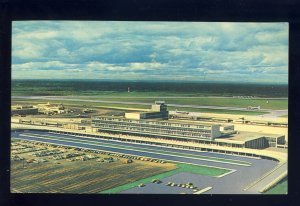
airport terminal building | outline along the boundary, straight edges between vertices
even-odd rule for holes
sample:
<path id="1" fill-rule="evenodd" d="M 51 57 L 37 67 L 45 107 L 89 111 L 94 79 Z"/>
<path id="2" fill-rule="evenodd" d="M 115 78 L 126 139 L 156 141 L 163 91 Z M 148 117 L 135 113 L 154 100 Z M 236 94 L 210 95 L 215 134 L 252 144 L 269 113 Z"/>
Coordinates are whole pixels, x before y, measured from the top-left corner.
<path id="1" fill-rule="evenodd" d="M 148 112 L 135 112 L 125 113 L 125 118 L 132 119 L 138 119 L 136 120 L 145 119 L 158 119 L 156 118 L 167 120 L 169 116 L 169 112 L 167 110 L 167 106 L 164 101 L 155 101 L 155 105 L 154 103 L 151 107 L 151 110 Z"/>
<path id="2" fill-rule="evenodd" d="M 193 140 L 198 139 L 209 140 L 213 140 L 217 137 L 219 137 L 223 134 L 220 131 L 220 125 L 214 124 L 191 124 L 173 121 L 153 120 L 149 120 L 143 119 L 139 120 L 133 119 L 128 119 L 120 117 L 116 117 L 100 116 L 92 119 L 92 127 L 99 128 L 99 131 L 105 132 L 136 135 L 148 137 L 166 138 L 175 140 L 180 139 L 188 139 Z"/>
<path id="3" fill-rule="evenodd" d="M 178 120 L 172 119 L 168 120 L 169 113 L 164 102 L 158 101 L 152 105 L 151 109 L 145 112 L 135 112 L 127 113 L 123 116 L 94 116 L 88 120 L 80 120 L 76 122 L 64 121 L 58 121 L 50 119 L 15 118 L 13 121 L 18 124 L 23 124 L 41 126 L 48 126 L 60 128 L 85 131 L 85 132 L 114 134 L 113 137 L 119 136 L 121 138 L 127 138 L 136 137 L 151 141 L 155 139 L 176 141 L 177 143 L 184 142 L 198 143 L 206 145 L 242 148 L 263 149 L 269 147 L 284 147 L 285 143 L 285 135 L 277 134 L 264 134 L 260 132 L 236 131 L 234 129 L 234 125 L 229 123 L 217 124 L 210 122 L 205 122 L 197 120 Z M 20 111 L 28 113 L 29 112 L 38 112 L 38 108 L 26 108 L 28 107 L 21 108 L 17 107 L 12 113 L 17 111 L 20 115 Z M 63 110 L 62 109 L 59 104 L 55 109 Z M 47 108 L 50 104 L 46 104 Z"/>
<path id="4" fill-rule="evenodd" d="M 92 118 L 92 128 L 96 129 L 97 132 L 102 132 L 114 134 L 130 135 L 151 138 L 157 138 L 161 139 L 200 143 L 202 144 L 222 146 L 242 148 L 246 148 L 261 149 L 269 147 L 276 147 L 285 143 L 285 136 L 281 135 L 263 134 L 251 132 L 236 132 L 233 125 L 223 125 L 211 123 L 203 123 L 199 121 L 191 121 L 167 120 L 168 114 L 167 107 L 163 101 L 157 101 L 151 108 L 150 112 L 125 113 L 125 117 L 103 116 L 97 116 Z"/>

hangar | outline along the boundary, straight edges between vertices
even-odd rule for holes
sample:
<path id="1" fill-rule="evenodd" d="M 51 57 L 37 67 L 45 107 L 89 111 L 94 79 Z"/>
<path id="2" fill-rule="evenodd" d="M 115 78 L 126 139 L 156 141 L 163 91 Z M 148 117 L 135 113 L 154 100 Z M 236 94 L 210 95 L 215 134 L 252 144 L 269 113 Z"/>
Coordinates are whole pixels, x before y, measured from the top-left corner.
<path id="1" fill-rule="evenodd" d="M 38 108 L 35 107 L 31 105 L 13 105 L 15 106 L 11 106 L 11 115 L 30 115 L 37 114 L 38 112 Z"/>

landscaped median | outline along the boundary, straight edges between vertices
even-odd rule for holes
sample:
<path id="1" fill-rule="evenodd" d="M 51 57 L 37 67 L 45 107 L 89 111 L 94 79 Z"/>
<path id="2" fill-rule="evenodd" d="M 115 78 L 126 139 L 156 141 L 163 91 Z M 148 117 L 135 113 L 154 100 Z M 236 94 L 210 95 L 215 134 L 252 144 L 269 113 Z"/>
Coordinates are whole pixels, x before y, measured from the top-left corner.
<path id="1" fill-rule="evenodd" d="M 215 162 L 231 164 L 243 166 L 251 166 L 251 163 L 245 161 L 230 159 L 214 157 L 210 157 L 202 155 L 197 155 L 184 153 L 167 151 L 155 150 L 157 149 L 142 148 L 131 146 L 126 146 L 124 145 L 120 146 L 116 144 L 109 143 L 105 143 L 101 142 L 101 146 L 104 147 L 108 147 L 113 148 L 130 150 L 143 152 L 148 153 L 152 153 L 165 155 L 181 157 L 186 157 L 188 158 L 201 160 Z M 20 136 L 22 136 L 35 137 L 47 139 L 52 139 L 60 141 L 65 141 L 72 140 L 72 142 L 79 142 L 83 144 L 88 143 L 94 145 L 94 143 L 99 144 L 99 142 L 97 142 L 97 138 L 92 138 L 92 137 L 81 139 L 80 140 L 76 138 L 68 137 L 64 137 L 67 139 L 63 139 L 56 136 L 37 134 L 27 133 Z M 82 137 L 80 136 L 80 138 L 84 138 Z"/>
<path id="2" fill-rule="evenodd" d="M 150 183 L 153 179 L 161 179 L 177 174 L 177 173 L 186 172 L 203 175 L 208 176 L 212 176 L 217 177 L 227 173 L 232 172 L 232 171 L 228 169 L 214 168 L 203 166 L 198 166 L 189 164 L 177 163 L 177 169 L 171 171 L 156 175 L 146 178 L 130 183 L 120 186 L 106 190 L 99 192 L 102 193 L 106 193 L 104 194 L 111 193 L 119 193 L 126 190 L 136 187 L 140 184 Z"/>

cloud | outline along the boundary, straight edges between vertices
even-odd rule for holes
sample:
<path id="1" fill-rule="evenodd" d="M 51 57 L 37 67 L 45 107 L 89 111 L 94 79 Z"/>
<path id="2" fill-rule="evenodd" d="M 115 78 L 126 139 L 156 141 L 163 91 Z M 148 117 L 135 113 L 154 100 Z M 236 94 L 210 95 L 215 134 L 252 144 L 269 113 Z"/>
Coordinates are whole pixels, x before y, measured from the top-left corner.
<path id="1" fill-rule="evenodd" d="M 151 79 L 182 80 L 191 80 L 196 81 L 206 76 L 206 80 L 214 80 L 219 81 L 223 80 L 238 81 L 278 81 L 287 83 L 288 69 L 288 23 L 212 23 L 190 22 L 102 22 L 50 21 L 19 21 L 13 22 L 12 55 L 12 78 L 100 78 L 106 79 L 113 78 L 131 80 Z"/>

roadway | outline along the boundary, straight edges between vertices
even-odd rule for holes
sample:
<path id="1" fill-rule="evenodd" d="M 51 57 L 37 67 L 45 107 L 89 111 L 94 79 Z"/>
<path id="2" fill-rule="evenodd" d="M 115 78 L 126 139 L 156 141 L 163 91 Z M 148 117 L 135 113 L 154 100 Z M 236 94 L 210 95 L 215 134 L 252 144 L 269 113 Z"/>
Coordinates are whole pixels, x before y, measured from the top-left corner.
<path id="1" fill-rule="evenodd" d="M 252 185 L 254 186 L 249 187 L 247 190 L 250 192 L 260 191 L 264 189 L 267 185 L 275 180 L 279 177 L 287 172 L 287 162 L 284 162 L 276 167 L 274 171 L 273 169 L 268 175 L 264 176 L 256 182 L 257 183 Z"/>
<path id="2" fill-rule="evenodd" d="M 261 150 L 246 148 L 224 147 L 219 146 L 215 145 L 186 142 L 169 140 L 165 140 L 135 136 L 127 135 L 115 135 L 104 133 L 93 132 L 89 132 L 82 130 L 75 131 L 82 136 L 90 135 L 95 136 L 100 135 L 114 137 L 121 139 L 125 141 L 129 140 L 130 142 L 143 141 L 149 142 L 153 145 L 160 143 L 170 144 L 180 148 L 180 146 L 187 147 L 198 147 L 210 149 L 218 151 L 221 150 L 231 153 L 232 152 L 238 152 L 252 154 L 260 156 L 264 156 L 273 158 L 278 160 L 281 162 L 287 160 L 287 154 L 283 152 L 274 151 L 266 150 Z M 68 129 L 56 127 L 36 125 L 31 125 L 15 123 L 11 122 L 11 128 L 14 130 L 38 130 L 53 131 L 67 133 L 65 132 L 74 133 L 73 129 Z"/>
<path id="3" fill-rule="evenodd" d="M 273 169 L 278 163 L 278 162 L 270 160 L 244 157 L 213 153 L 187 150 L 140 144 L 119 142 L 117 141 L 97 139 L 88 139 L 84 137 L 78 137 L 67 135 L 55 134 L 38 131 L 32 131 L 28 132 L 11 132 L 13 138 L 28 140 L 33 141 L 47 142 L 61 145 L 106 151 L 126 154 L 131 155 L 144 156 L 152 158 L 163 159 L 168 161 L 179 162 L 197 165 L 205 165 L 215 167 L 225 168 L 236 171 L 221 178 L 200 176 L 201 181 L 207 181 L 207 185 L 226 185 L 223 187 L 215 187 L 211 190 L 207 192 L 211 194 L 238 194 L 259 193 L 258 191 L 252 190 L 244 191 L 243 189 L 252 182 L 253 182 L 264 174 Z M 202 156 L 223 158 L 229 160 L 236 160 L 250 162 L 252 166 L 238 165 L 225 162 L 217 162 L 203 159 Z M 176 152 L 183 154 L 182 156 L 175 155 L 171 152 Z M 151 149 L 159 152 L 149 151 Z M 193 157 L 188 157 L 188 155 L 193 155 Z M 235 187 L 232 187 L 233 183 Z M 198 157 L 194 158 L 198 155 Z"/>

